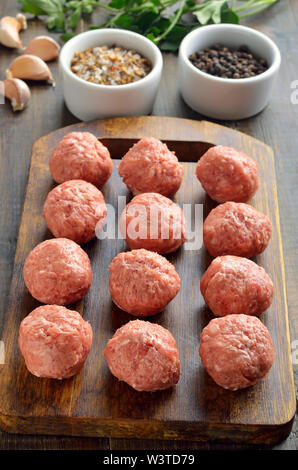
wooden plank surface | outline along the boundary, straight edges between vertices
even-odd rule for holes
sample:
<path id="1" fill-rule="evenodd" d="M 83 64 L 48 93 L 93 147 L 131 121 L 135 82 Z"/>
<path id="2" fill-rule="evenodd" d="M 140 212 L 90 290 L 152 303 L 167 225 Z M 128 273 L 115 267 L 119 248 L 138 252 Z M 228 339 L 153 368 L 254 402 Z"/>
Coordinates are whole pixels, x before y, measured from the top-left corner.
<path id="1" fill-rule="evenodd" d="M 297 148 L 297 130 L 298 106 L 291 102 L 291 83 L 297 79 L 298 59 L 298 0 L 281 0 L 272 7 L 258 15 L 247 20 L 246 24 L 268 34 L 277 44 L 281 50 L 282 64 L 280 72 L 272 98 L 266 110 L 253 118 L 224 124 L 253 136 L 272 146 L 275 154 L 275 165 L 285 263 L 286 285 L 289 311 L 291 339 L 294 351 L 294 342 L 298 337 L 298 320 L 297 316 L 298 300 L 297 284 L 298 268 L 297 261 L 298 243 L 297 239 L 298 227 L 297 211 L 298 189 Z M 0 332 L 2 331 L 12 273 L 14 256 L 27 179 L 32 146 L 34 140 L 54 130 L 77 121 L 68 111 L 63 102 L 63 97 L 56 63 L 51 63 L 50 67 L 57 79 L 57 88 L 53 90 L 45 86 L 38 85 L 31 88 L 32 97 L 30 106 L 25 112 L 15 115 L 11 112 L 9 105 L 0 106 L 0 159 L 1 163 L 0 182 L 0 297 L 2 301 L 0 305 Z M 152 440 L 83 438 L 28 435 L 13 435 L 0 431 L 0 449 L 162 449 L 237 449 L 250 448 L 249 446 L 230 444 L 200 443 L 191 440 L 183 441 L 162 441 Z M 176 70 L 177 58 L 175 54 L 164 54 L 164 70 L 161 85 L 153 111 L 154 115 L 175 116 L 199 120 L 203 118 L 186 106 L 179 94 L 176 78 Z M 32 37 L 41 34 L 48 34 L 43 24 L 36 20 L 30 20 L 29 29 L 21 34 L 26 45 Z M 4 78 L 4 71 L 18 52 L 0 46 L 0 75 Z M 286 450 L 296 449 L 298 445 L 296 420 L 291 435 L 281 444 L 270 448 Z M 7 2 L 0 2 L 0 16 L 13 15 L 19 10 L 17 0 L 11 0 Z M 92 17 L 92 23 L 100 22 L 100 14 Z M 294 363 L 294 369 L 297 385 L 298 381 L 298 366 Z M 86 28 L 81 23 L 80 30 Z M 58 39 L 60 35 L 52 35 Z"/>
<path id="2" fill-rule="evenodd" d="M 270 148 L 254 139 L 216 124 L 171 118 L 142 117 L 138 118 L 122 118 L 76 125 L 55 132 L 38 140 L 34 146 L 29 178 L 16 255 L 8 308 L 2 337 L 6 348 L 6 364 L 0 366 L 0 424 L 6 430 L 12 432 L 99 436 L 205 440 L 210 439 L 224 439 L 236 442 L 271 443 L 279 441 L 289 433 L 295 411 L 295 398 L 291 360 L 283 260 L 273 154 Z M 180 293 L 163 312 L 150 319 L 169 329 L 177 340 L 181 360 L 182 376 L 178 386 L 166 391 L 150 394 L 137 392 L 111 376 L 103 356 L 103 349 L 115 330 L 134 317 L 115 307 L 111 301 L 108 289 L 108 266 L 115 255 L 127 248 L 123 239 L 92 241 L 84 246 L 91 260 L 94 277 L 91 289 L 84 299 L 73 306 L 92 324 L 95 339 L 85 368 L 76 377 L 61 382 L 33 377 L 27 370 L 17 345 L 19 323 L 32 309 L 39 305 L 29 294 L 24 285 L 22 271 L 24 260 L 31 249 L 50 235 L 41 216 L 43 203 L 53 183 L 48 167 L 49 156 L 54 147 L 67 132 L 86 129 L 101 138 L 115 141 L 113 154 L 115 165 L 113 176 L 103 189 L 106 202 L 117 208 L 119 196 L 131 196 L 116 171 L 122 155 L 116 151 L 117 147 L 126 149 L 131 144 L 122 139 L 136 139 L 151 135 L 166 141 L 182 161 L 185 169 L 183 183 L 175 198 L 177 203 L 203 204 L 205 216 L 214 205 L 201 188 L 195 176 L 195 161 L 201 156 L 209 145 L 225 144 L 244 151 L 258 162 L 261 185 L 251 204 L 268 215 L 273 222 L 273 235 L 268 249 L 255 259 L 272 277 L 276 289 L 272 306 L 262 317 L 271 334 L 276 352 L 276 360 L 269 377 L 254 387 L 234 393 L 222 389 L 213 382 L 201 366 L 197 353 L 200 332 L 212 317 L 199 292 L 199 282 L 211 259 L 203 246 L 192 250 L 182 249 L 167 257 L 174 263 L 182 281 Z"/>

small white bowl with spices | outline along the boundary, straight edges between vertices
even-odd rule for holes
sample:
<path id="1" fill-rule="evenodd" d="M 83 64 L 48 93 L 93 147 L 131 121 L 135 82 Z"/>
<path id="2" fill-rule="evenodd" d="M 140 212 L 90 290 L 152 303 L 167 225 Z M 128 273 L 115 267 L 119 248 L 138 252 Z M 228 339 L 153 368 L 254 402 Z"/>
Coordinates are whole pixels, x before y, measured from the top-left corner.
<path id="1" fill-rule="evenodd" d="M 136 33 L 130 31 L 117 29 L 100 29 L 82 33 L 76 36 L 66 43 L 61 51 L 59 60 L 62 79 L 62 84 L 65 102 L 70 112 L 83 121 L 87 121 L 119 116 L 133 116 L 151 114 L 161 77 L 163 64 L 161 52 L 152 41 Z"/>
<path id="2" fill-rule="evenodd" d="M 230 24 L 217 24 L 202 27 L 194 30 L 183 39 L 179 51 L 179 86 L 184 101 L 195 111 L 212 118 L 224 120 L 235 120 L 247 118 L 257 114 L 265 108 L 269 101 L 272 93 L 274 84 L 280 65 L 281 59 L 279 49 L 270 38 L 256 30 L 245 26 Z M 261 73 L 245 78 L 224 78 L 220 76 L 215 76 L 205 71 L 201 70 L 191 62 L 189 57 L 216 44 L 220 44 L 233 51 L 244 46 L 248 48 L 254 59 L 264 59 L 268 68 Z"/>

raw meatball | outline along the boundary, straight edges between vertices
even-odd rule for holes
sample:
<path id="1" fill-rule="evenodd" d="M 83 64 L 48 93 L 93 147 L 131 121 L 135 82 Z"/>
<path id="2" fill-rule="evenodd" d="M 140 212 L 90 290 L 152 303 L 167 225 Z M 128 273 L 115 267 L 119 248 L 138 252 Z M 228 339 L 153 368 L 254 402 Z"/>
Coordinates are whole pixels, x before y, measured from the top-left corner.
<path id="1" fill-rule="evenodd" d="M 92 272 L 89 257 L 75 242 L 64 238 L 58 238 L 45 241 L 39 244 L 31 251 L 26 259 L 24 266 L 24 281 L 31 295 L 42 303 L 63 305 L 75 302 L 83 297 L 88 291 L 91 285 L 92 279 Z"/>
<path id="2" fill-rule="evenodd" d="M 121 162 L 119 168 L 119 174 L 123 179 L 123 181 L 132 192 L 135 195 L 146 192 L 155 192 L 171 198 L 178 190 L 181 184 L 183 176 L 183 167 L 179 163 L 175 153 L 170 151 L 166 145 L 157 139 L 152 137 L 147 137 L 142 139 L 137 143 L 126 153 Z"/>
<path id="3" fill-rule="evenodd" d="M 113 168 L 113 164 L 108 149 L 92 134 L 88 132 L 73 132 L 66 135 L 58 144 L 51 155 L 49 163 L 51 173 L 54 180 L 58 183 L 62 183 L 69 180 L 80 179 L 87 181 L 95 185 L 96 187 L 101 188 L 111 176 Z"/>
<path id="4" fill-rule="evenodd" d="M 227 202 L 218 206 L 210 212 L 205 221 L 203 227 L 203 239 L 207 250 L 213 256 L 230 255 L 241 256 L 250 258 L 263 252 L 267 246 L 271 236 L 272 228 L 270 219 L 268 217 L 251 206 L 244 203 Z"/>
<path id="5" fill-rule="evenodd" d="M 128 323 L 117 330 L 113 337 L 109 341 L 104 351 L 105 356 L 112 374 L 122 381 L 126 382 L 135 389 L 139 391 L 153 391 L 166 389 L 178 383 L 180 375 L 180 363 L 178 349 L 174 338 L 170 332 L 159 325 L 144 321 L 136 320 Z"/>
<path id="6" fill-rule="evenodd" d="M 181 281 L 173 265 L 161 255 L 142 249 L 118 254 L 113 260 L 110 266 L 110 278 L 109 283 L 111 296 L 115 304 L 125 311 L 133 315 L 140 316 L 146 316 L 153 315 L 163 310 L 168 303 L 176 296 L 179 291 Z"/>
<path id="7" fill-rule="evenodd" d="M 163 254 L 172 252 L 178 249 L 186 240 L 186 223 L 182 209 L 171 200 L 157 193 L 144 193 L 134 197 L 124 210 L 120 219 L 120 229 L 128 245 L 132 249 L 143 248 Z"/>
<path id="8" fill-rule="evenodd" d="M 78 373 L 83 366 L 91 348 L 92 340 L 92 329 L 89 323 L 83 320 L 80 314 L 61 306 L 55 305 L 44 305 L 33 310 L 21 323 L 19 333 L 19 345 L 28 369 L 32 374 L 38 377 L 42 377 L 60 379 L 68 378 Z"/>
<path id="9" fill-rule="evenodd" d="M 228 147 L 222 146 L 217 146 L 209 149 L 201 158 L 198 162 L 196 169 L 196 174 L 204 189 L 212 199 L 220 203 L 228 201 L 243 202 L 247 202 L 256 192 L 259 186 L 257 163 L 244 153 Z"/>
<path id="10" fill-rule="evenodd" d="M 273 284 L 271 279 L 264 269 L 252 261 L 244 258 L 233 256 L 223 256 L 214 259 L 202 278 L 200 284 L 201 292 L 208 306 L 216 316 L 224 316 L 230 314 L 236 314 L 259 315 L 267 309 L 271 305 L 273 296 Z"/>
<path id="11" fill-rule="evenodd" d="M 240 314 L 241 315 L 228 315 L 224 317 L 214 319 L 202 330 L 199 352 L 203 366 L 216 383 L 222 387 L 233 391 L 251 386 L 267 375 L 274 361 L 274 351 L 270 335 L 267 329 L 257 317 Z"/>
<path id="12" fill-rule="evenodd" d="M 102 193 L 92 184 L 82 180 L 71 180 L 55 187 L 47 196 L 43 209 L 43 216 L 49 228 L 55 237 L 61 237 L 68 238 L 80 244 L 85 243 L 95 237 L 98 232 L 102 229 L 105 223 L 107 212 L 106 205 Z"/>

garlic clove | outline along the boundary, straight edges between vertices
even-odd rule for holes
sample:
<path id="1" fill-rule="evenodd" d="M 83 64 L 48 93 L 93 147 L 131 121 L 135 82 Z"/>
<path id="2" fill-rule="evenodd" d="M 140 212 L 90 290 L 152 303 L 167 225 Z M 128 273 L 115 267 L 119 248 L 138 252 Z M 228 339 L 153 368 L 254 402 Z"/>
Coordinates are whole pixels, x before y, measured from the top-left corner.
<path id="1" fill-rule="evenodd" d="M 22 29 L 27 29 L 27 24 L 25 16 L 21 14 L 17 14 L 16 18 L 5 16 L 0 21 L 0 43 L 7 47 L 13 48 L 17 48 L 21 49 L 23 48 L 19 33 Z"/>
<path id="2" fill-rule="evenodd" d="M 28 86 L 23 80 L 12 78 L 14 79 L 7 79 L 1 82 L 0 83 L 3 86 L 4 96 L 10 100 L 12 105 L 13 111 L 22 111 L 27 105 L 30 99 L 31 94 Z"/>
<path id="3" fill-rule="evenodd" d="M 37 56 L 26 54 L 18 57 L 12 62 L 8 70 L 6 70 L 6 78 L 17 78 L 30 80 L 41 81 L 47 81 L 55 87 L 55 83 L 53 77 L 49 68 L 45 62 Z"/>
<path id="4" fill-rule="evenodd" d="M 59 56 L 60 48 L 59 44 L 52 38 L 48 36 L 38 36 L 30 41 L 25 50 L 25 54 L 29 54 L 37 56 L 43 60 L 47 62 L 55 59 Z"/>

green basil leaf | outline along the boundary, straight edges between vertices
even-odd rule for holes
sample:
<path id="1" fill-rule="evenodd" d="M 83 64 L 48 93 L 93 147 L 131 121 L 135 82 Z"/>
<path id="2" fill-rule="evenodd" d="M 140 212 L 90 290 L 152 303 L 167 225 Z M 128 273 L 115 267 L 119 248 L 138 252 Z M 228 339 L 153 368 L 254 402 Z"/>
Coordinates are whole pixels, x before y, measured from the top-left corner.
<path id="1" fill-rule="evenodd" d="M 65 33 L 61 35 L 60 36 L 61 40 L 64 42 L 66 42 L 74 37 L 76 35 L 73 33 L 68 32 L 66 33 Z"/>
<path id="2" fill-rule="evenodd" d="M 17 0 L 22 4 L 22 8 L 21 11 L 25 13 L 29 13 L 34 15 L 37 16 L 42 15 L 45 13 L 41 8 L 37 7 L 34 1 L 30 0 Z"/>
<path id="3" fill-rule="evenodd" d="M 82 11 L 80 5 L 76 10 L 74 10 L 72 14 L 68 17 L 67 22 L 68 27 L 71 29 L 75 29 L 77 26 L 81 18 Z"/>
<path id="4" fill-rule="evenodd" d="M 239 17 L 232 9 L 228 8 L 227 9 L 223 9 L 221 15 L 221 22 L 224 23 L 239 24 Z"/>
<path id="5" fill-rule="evenodd" d="M 161 7 L 162 6 L 162 2 L 159 0 L 151 0 L 151 3 L 156 6 Z"/>
<path id="6" fill-rule="evenodd" d="M 183 39 L 188 32 L 188 29 L 185 27 L 180 25 L 176 25 L 170 32 L 167 36 L 166 39 L 167 41 L 172 42 L 174 41 L 180 43 L 182 39 Z"/>
<path id="7" fill-rule="evenodd" d="M 125 7 L 126 5 L 126 0 L 113 0 L 107 5 L 110 7 L 116 9 L 121 9 Z"/>
<path id="8" fill-rule="evenodd" d="M 75 1 L 71 1 L 66 4 L 64 9 L 66 10 L 64 11 L 68 11 L 78 8 L 80 5 L 80 1 L 76 0 Z"/>
<path id="9" fill-rule="evenodd" d="M 65 31 L 65 17 L 63 13 L 54 13 L 56 14 L 49 15 L 46 21 L 47 26 L 49 30 L 54 30 L 58 32 L 62 32 Z"/>
<path id="10" fill-rule="evenodd" d="M 211 22 L 218 23 L 220 23 L 221 14 L 221 10 L 224 5 L 227 4 L 227 0 L 210 0 L 205 4 L 199 5 L 198 9 L 194 11 L 193 12 L 194 16 L 197 18 L 201 25 L 205 25 Z"/>
<path id="11" fill-rule="evenodd" d="M 122 28 L 129 28 L 131 25 L 133 21 L 133 18 L 131 16 L 125 15 L 121 15 L 123 16 L 119 17 L 115 23 L 118 26 Z"/>
<path id="12" fill-rule="evenodd" d="M 155 36 L 151 33 L 150 33 L 145 36 L 153 42 L 156 43 Z"/>
<path id="13" fill-rule="evenodd" d="M 93 10 L 93 6 L 91 5 L 82 5 L 82 12 L 88 14 L 92 14 Z"/>
<path id="14" fill-rule="evenodd" d="M 160 46 L 159 46 L 162 51 L 167 52 L 175 52 L 179 49 L 180 43 L 180 41 L 176 42 L 175 41 L 171 42 L 172 41 L 164 40 Z"/>
<path id="15" fill-rule="evenodd" d="M 156 13 L 151 11 L 152 10 L 148 11 L 146 9 L 146 12 L 142 13 L 139 17 L 135 23 L 139 28 L 140 30 L 144 32 L 151 28 L 151 24 L 156 20 L 159 18 L 159 14 Z"/>
<path id="16" fill-rule="evenodd" d="M 34 0 L 34 2 L 38 8 L 39 8 L 49 15 L 54 15 L 59 13 L 63 13 L 63 6 L 61 1 L 59 0 Z"/>
<path id="17" fill-rule="evenodd" d="M 212 16 L 212 20 L 215 24 L 219 24 L 221 21 L 221 12 L 224 5 L 228 6 L 226 1 L 227 0 L 217 1 L 217 5 L 215 5 L 215 9 L 213 14 Z"/>

